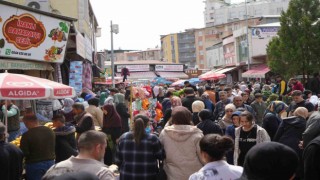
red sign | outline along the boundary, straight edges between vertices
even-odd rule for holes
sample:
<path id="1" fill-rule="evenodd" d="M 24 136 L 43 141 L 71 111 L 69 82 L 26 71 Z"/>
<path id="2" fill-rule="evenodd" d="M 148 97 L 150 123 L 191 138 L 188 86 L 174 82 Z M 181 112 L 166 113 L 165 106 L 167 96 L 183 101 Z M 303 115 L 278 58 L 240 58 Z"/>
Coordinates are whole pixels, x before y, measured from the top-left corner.
<path id="1" fill-rule="evenodd" d="M 4 35 L 9 43 L 14 43 L 15 47 L 21 50 L 25 50 L 29 49 L 33 47 L 38 47 L 45 39 L 46 35 L 46 31 L 44 26 L 41 21 L 37 21 L 33 15 L 29 14 L 23 14 L 19 16 L 14 15 L 7 19 L 3 26 L 2 30 Z"/>

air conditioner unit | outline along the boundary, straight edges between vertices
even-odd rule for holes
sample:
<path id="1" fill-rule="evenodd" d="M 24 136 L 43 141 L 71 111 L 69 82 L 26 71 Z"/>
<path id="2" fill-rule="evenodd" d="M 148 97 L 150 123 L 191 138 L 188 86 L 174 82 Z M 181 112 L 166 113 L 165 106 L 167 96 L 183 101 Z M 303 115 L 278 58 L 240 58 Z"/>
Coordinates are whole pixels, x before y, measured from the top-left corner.
<path id="1" fill-rule="evenodd" d="M 25 5 L 32 8 L 43 11 L 50 12 L 51 12 L 50 1 L 51 0 L 25 0 Z"/>

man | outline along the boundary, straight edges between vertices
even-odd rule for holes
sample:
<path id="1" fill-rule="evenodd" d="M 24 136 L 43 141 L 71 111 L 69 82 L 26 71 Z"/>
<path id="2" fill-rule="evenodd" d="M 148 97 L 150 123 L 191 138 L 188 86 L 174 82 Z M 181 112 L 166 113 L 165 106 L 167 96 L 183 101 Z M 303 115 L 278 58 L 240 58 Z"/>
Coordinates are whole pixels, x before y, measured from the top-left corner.
<path id="1" fill-rule="evenodd" d="M 79 103 L 74 103 L 72 107 L 73 109 L 73 113 L 75 114 L 74 118 L 76 122 L 76 128 L 77 136 L 78 138 L 81 134 L 81 133 L 85 132 L 89 130 L 94 130 L 94 125 L 92 115 L 86 112 L 84 107 L 83 104 Z"/>
<path id="2" fill-rule="evenodd" d="M 303 152 L 304 171 L 304 178 L 305 180 L 309 180 L 320 179 L 320 164 L 318 161 L 320 158 L 320 135 L 319 135 L 311 141 L 306 147 Z"/>
<path id="3" fill-rule="evenodd" d="M 256 119 L 255 123 L 259 125 L 260 126 L 262 126 L 263 119 L 266 108 L 267 110 L 267 106 L 266 104 L 263 100 L 263 95 L 259 93 L 256 93 L 255 96 L 255 101 L 251 103 L 251 107 L 252 107 L 256 114 Z"/>
<path id="4" fill-rule="evenodd" d="M 68 159 L 59 163 L 52 167 L 48 170 L 47 174 L 49 174 L 56 169 L 59 168 L 61 169 L 64 168 L 72 169 L 73 172 L 80 172 L 82 171 L 94 174 L 101 180 L 111 180 L 115 179 L 114 175 L 108 167 L 101 162 L 104 156 L 107 144 L 106 140 L 107 136 L 102 132 L 95 131 L 93 130 L 89 130 L 80 135 L 78 142 L 79 153 L 77 157 L 72 156 Z"/>
<path id="5" fill-rule="evenodd" d="M 9 136 L 8 138 L 8 142 L 10 142 L 16 139 L 20 134 L 20 119 L 19 121 L 20 115 L 20 111 L 18 107 L 13 104 L 10 100 L 4 101 L 6 100 L 2 100 L 1 103 L 2 107 L 2 111 L 4 115 L 4 119 L 5 118 L 5 114 L 7 113 L 7 124 Z M 6 103 L 7 101 L 7 105 Z M 6 112 L 4 111 L 8 111 Z"/>
<path id="6" fill-rule="evenodd" d="M 296 108 L 301 107 L 306 107 L 304 108 L 308 109 L 309 115 L 314 111 L 314 105 L 311 103 L 303 99 L 302 92 L 303 91 L 297 90 L 291 92 L 293 93 L 291 94 L 293 102 L 292 101 L 287 111 L 287 117 L 292 116 L 292 114 L 295 110 Z"/>
<path id="7" fill-rule="evenodd" d="M 227 92 L 225 91 L 220 91 L 219 93 L 220 101 L 216 103 L 216 104 L 213 114 L 214 118 L 216 121 L 220 121 L 225 114 L 225 107 L 226 105 L 231 103 L 230 99 L 227 98 Z"/>
<path id="8" fill-rule="evenodd" d="M 286 81 L 283 80 L 281 76 L 277 76 L 276 79 L 277 84 L 276 87 L 276 92 L 281 98 L 284 94 L 285 96 L 287 92 L 287 85 Z"/>
<path id="9" fill-rule="evenodd" d="M 253 102 L 251 99 L 251 98 L 248 93 L 249 92 L 242 92 L 241 94 L 243 101 L 244 104 L 249 105 Z"/>
<path id="10" fill-rule="evenodd" d="M 215 91 L 214 93 L 211 87 L 211 86 L 206 85 L 205 88 L 205 92 L 203 93 L 207 93 L 209 96 L 209 98 L 214 105 L 216 102 L 216 96 Z"/>
<path id="11" fill-rule="evenodd" d="M 21 150 L 14 145 L 5 141 L 7 136 L 6 132 L 6 128 L 2 122 L 0 122 L 0 173 L 0 179 L 7 180 L 16 180 L 21 179 L 22 174 L 23 170 L 23 154 Z"/>
<path id="12" fill-rule="evenodd" d="M 237 109 L 239 108 L 243 108 L 248 111 L 256 118 L 256 114 L 252 107 L 243 103 L 243 100 L 241 96 L 235 96 L 233 99 L 233 103 L 236 107 Z"/>
<path id="13" fill-rule="evenodd" d="M 103 112 L 99 106 L 99 99 L 97 98 L 92 98 L 88 100 L 89 107 L 85 108 L 86 112 L 90 113 L 93 119 L 94 125 L 99 127 L 102 128 L 103 124 Z"/>
<path id="14" fill-rule="evenodd" d="M 162 102 L 161 105 L 162 103 L 162 112 L 164 115 L 166 110 L 171 108 L 171 98 L 173 97 L 173 93 L 170 91 L 168 91 L 165 95 L 165 97 Z"/>
<path id="15" fill-rule="evenodd" d="M 78 154 L 76 146 L 75 132 L 76 130 L 74 126 L 70 125 L 65 125 L 65 119 L 63 115 L 61 114 L 57 114 L 53 116 L 52 121 L 56 138 L 56 144 L 55 151 L 56 157 L 55 162 L 57 163 L 61 161 L 65 160 L 74 155 L 74 156 Z"/>
<path id="16" fill-rule="evenodd" d="M 225 82 L 222 81 L 222 82 L 217 83 L 217 85 L 219 85 L 216 90 L 216 102 L 220 101 L 219 96 L 220 98 L 219 92 L 221 91 L 225 91 L 225 84 L 226 86 Z"/>
<path id="17" fill-rule="evenodd" d="M 104 104 L 114 104 L 114 94 L 119 93 L 119 90 L 115 88 L 110 88 L 109 90 L 110 94 L 109 95 L 105 101 Z"/>
<path id="18" fill-rule="evenodd" d="M 289 81 L 291 85 L 292 83 L 292 92 L 296 90 L 300 90 L 302 93 L 304 91 L 304 87 L 303 87 L 302 83 L 295 78 L 291 78 Z"/>
<path id="19" fill-rule="evenodd" d="M 55 135 L 53 131 L 49 128 L 45 126 L 40 126 L 38 120 L 34 114 L 28 114 L 23 117 L 23 122 L 29 130 L 22 135 L 20 147 L 25 157 L 25 164 L 26 176 L 28 180 L 40 180 L 49 168 L 54 164 L 55 154 Z"/>
<path id="20" fill-rule="evenodd" d="M 192 110 L 192 103 L 197 100 L 203 101 L 202 100 L 202 99 L 198 97 L 195 97 L 195 93 L 193 88 L 189 87 L 187 87 L 187 89 L 186 87 L 184 91 L 185 95 L 185 96 L 182 100 L 182 106 L 186 107 L 190 112 L 194 112 Z"/>
<path id="21" fill-rule="evenodd" d="M 184 82 L 185 88 L 191 87 L 189 88 L 193 88 L 194 92 L 197 93 L 198 91 L 196 86 L 192 85 L 189 81 L 186 81 Z"/>
<path id="22" fill-rule="evenodd" d="M 232 93 L 232 89 L 230 87 L 226 87 L 228 88 L 225 88 L 225 90 L 227 93 L 227 97 L 232 103 L 234 96 Z"/>

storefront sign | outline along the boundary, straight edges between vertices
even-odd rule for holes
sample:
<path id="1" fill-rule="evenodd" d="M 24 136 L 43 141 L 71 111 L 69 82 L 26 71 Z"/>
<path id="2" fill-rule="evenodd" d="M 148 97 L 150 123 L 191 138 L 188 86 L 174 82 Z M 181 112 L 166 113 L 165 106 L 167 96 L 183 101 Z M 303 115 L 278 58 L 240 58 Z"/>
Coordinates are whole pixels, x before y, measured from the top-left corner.
<path id="1" fill-rule="evenodd" d="M 128 68 L 130 72 L 139 71 L 150 71 L 150 69 L 149 65 L 117 65 L 117 72 L 121 72 L 122 68 L 126 67 L 127 68 Z"/>
<path id="2" fill-rule="evenodd" d="M 69 81 L 69 85 L 75 89 L 76 93 L 80 93 L 82 90 L 82 78 L 83 68 L 82 61 L 74 61 L 70 62 L 70 68 Z"/>
<path id="3" fill-rule="evenodd" d="M 70 22 L 48 16 L 17 8 L 2 4 L 0 4 L 0 9 L 6 9 L 0 12 L 0 57 L 6 57 L 22 59 L 27 59 L 57 63 L 62 63 L 64 58 L 69 30 L 70 26 Z"/>
<path id="4" fill-rule="evenodd" d="M 0 63 L 0 69 L 6 69 L 6 70 L 10 69 L 14 69 L 31 70 L 53 70 L 53 69 L 50 65 L 50 64 L 39 62 L 31 62 L 19 60 L 9 60 L 5 59 L 7 60 L 1 60 Z"/>
<path id="5" fill-rule="evenodd" d="M 156 65 L 155 67 L 155 71 L 183 71 L 183 65 Z"/>
<path id="6" fill-rule="evenodd" d="M 252 28 L 252 38 L 261 38 L 272 37 L 276 36 L 279 29 L 279 27 L 263 27 L 259 28 Z"/>

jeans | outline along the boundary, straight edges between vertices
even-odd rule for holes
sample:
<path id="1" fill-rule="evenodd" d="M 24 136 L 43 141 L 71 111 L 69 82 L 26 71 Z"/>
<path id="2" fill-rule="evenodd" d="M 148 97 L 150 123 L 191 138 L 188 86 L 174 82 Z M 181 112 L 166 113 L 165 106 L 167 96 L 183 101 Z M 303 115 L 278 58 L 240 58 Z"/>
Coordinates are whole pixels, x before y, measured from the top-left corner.
<path id="1" fill-rule="evenodd" d="M 41 180 L 44 175 L 50 167 L 54 165 L 54 160 L 47 160 L 49 161 L 45 161 L 34 163 L 29 163 L 25 165 L 27 180 Z"/>
<path id="2" fill-rule="evenodd" d="M 20 134 L 20 130 L 16 130 L 18 131 L 14 131 L 8 132 L 9 136 L 8 138 L 8 142 L 10 142 L 16 139 Z"/>

